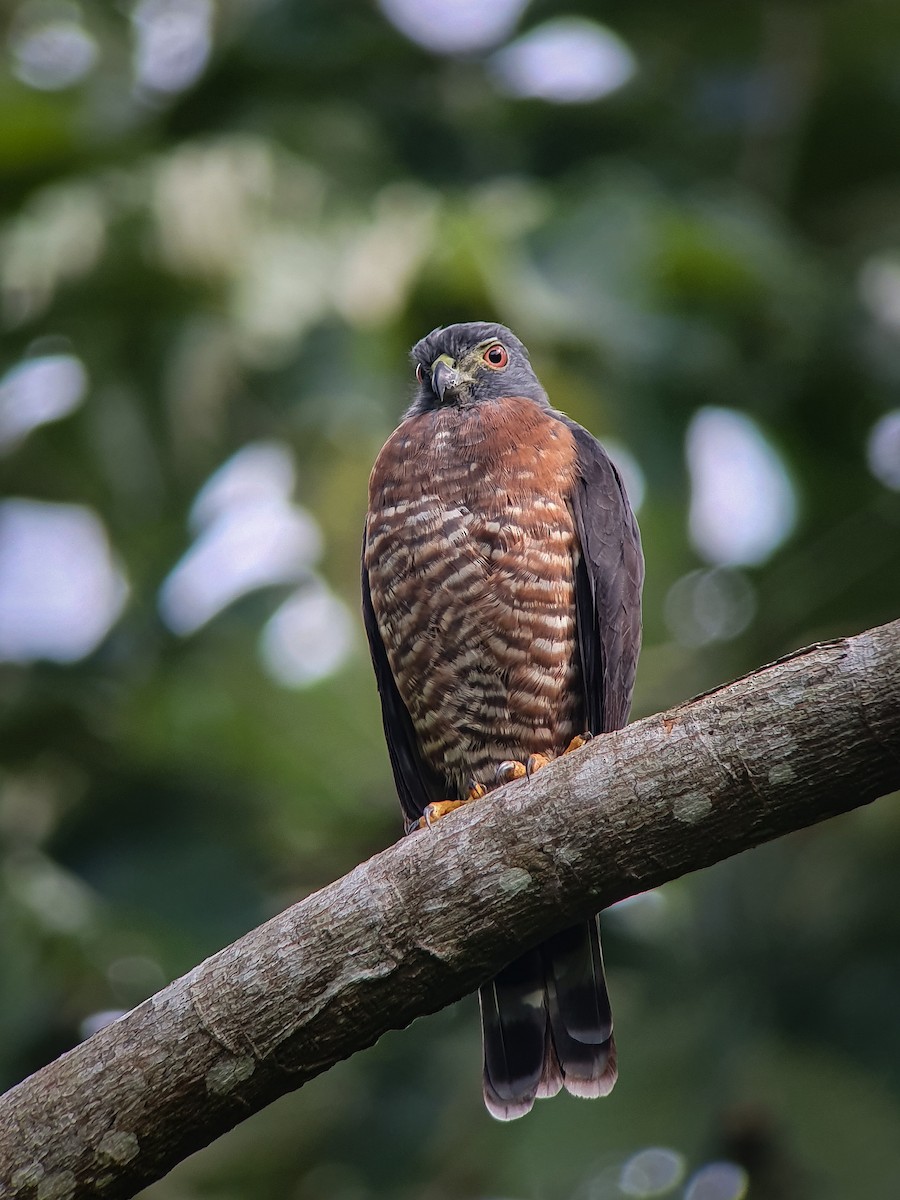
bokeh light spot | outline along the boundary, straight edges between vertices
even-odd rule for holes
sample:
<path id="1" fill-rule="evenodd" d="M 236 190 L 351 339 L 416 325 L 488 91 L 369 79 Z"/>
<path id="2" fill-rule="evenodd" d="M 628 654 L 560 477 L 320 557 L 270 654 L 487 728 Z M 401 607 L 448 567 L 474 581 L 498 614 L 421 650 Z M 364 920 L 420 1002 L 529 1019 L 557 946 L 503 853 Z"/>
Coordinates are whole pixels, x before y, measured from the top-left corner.
<path id="1" fill-rule="evenodd" d="M 9 329 L 31 320 L 49 305 L 58 286 L 65 281 L 80 278 L 95 266 L 103 250 L 106 234 L 106 211 L 101 191 L 93 182 L 79 181 L 54 184 L 38 191 L 26 202 L 17 216 L 3 227 L 0 237 L 0 319 Z"/>
<path id="2" fill-rule="evenodd" d="M 118 1020 L 125 1015 L 127 1010 L 119 1009 L 109 1009 L 98 1011 L 90 1014 L 79 1023 L 79 1035 L 82 1040 L 86 1040 L 104 1028 Z"/>
<path id="3" fill-rule="evenodd" d="M 138 1001 L 157 991 L 165 985 L 167 979 L 162 967 L 156 960 L 144 955 L 130 955 L 113 960 L 106 969 L 107 977 L 112 987 L 128 994 L 129 1001 L 134 995 Z"/>
<path id="4" fill-rule="evenodd" d="M 98 47 L 94 38 L 77 20 L 59 19 L 39 23 L 26 28 L 12 39 L 13 72 L 20 81 L 35 89 L 47 91 L 59 91 L 78 83 L 90 72 L 98 57 Z"/>
<path id="5" fill-rule="evenodd" d="M 796 522 L 797 504 L 794 487 L 781 458 L 752 417 L 736 411 L 709 407 L 697 411 L 686 434 L 686 453 L 692 488 L 689 519 L 690 536 L 696 549 L 706 560 L 722 565 L 761 564 L 789 536 Z"/>
<path id="6" fill-rule="evenodd" d="M 664 1195 L 675 1187 L 685 1175 L 685 1163 L 682 1155 L 675 1151 L 664 1147 L 649 1147 L 632 1156 L 622 1167 L 619 1183 L 620 1190 L 627 1196 L 640 1197 L 655 1197 Z"/>
<path id="7" fill-rule="evenodd" d="M 880 324 L 895 334 L 900 332 L 900 263 L 895 258 L 887 256 L 872 257 L 864 263 L 859 275 L 859 290 L 862 301 Z"/>
<path id="8" fill-rule="evenodd" d="M 140 0 L 133 12 L 132 19 L 136 40 L 134 55 L 135 84 L 152 92 L 171 94 L 182 91 L 192 85 L 202 74 L 211 53 L 213 10 L 211 0 Z"/>
<path id="9" fill-rule="evenodd" d="M 893 490 L 900 490 L 900 409 L 895 409 L 885 415 L 877 421 L 870 432 L 866 450 L 867 462 L 872 475 L 887 487 Z"/>
<path id="10" fill-rule="evenodd" d="M 406 37 L 427 49 L 443 54 L 463 54 L 484 50 L 496 45 L 512 32 L 527 4 L 527 0 L 491 0 L 490 4 L 482 0 L 379 0 L 380 7 L 387 18 Z"/>
<path id="11" fill-rule="evenodd" d="M 104 526 L 94 512 L 82 506 L 50 503 L 16 498 L 0 503 L 0 659 L 18 662 L 46 659 L 71 663 L 93 652 L 122 612 L 129 591 L 124 576 L 113 558 Z"/>
<path id="12" fill-rule="evenodd" d="M 182 636 L 194 633 L 235 600 L 251 591 L 278 584 L 295 583 L 307 577 L 322 545 L 318 525 L 308 513 L 291 501 L 295 475 L 291 450 L 279 443 L 254 443 L 242 449 L 217 470 L 201 490 L 191 510 L 191 524 L 200 535 L 164 581 L 159 598 L 160 611 L 168 627 Z"/>
<path id="13" fill-rule="evenodd" d="M 740 572 L 726 568 L 691 571 L 682 577 L 670 588 L 665 601 L 665 619 L 671 633 L 682 645 L 693 648 L 736 638 L 749 626 L 757 611 L 755 590 L 749 580 Z"/>
<path id="14" fill-rule="evenodd" d="M 287 687 L 304 687 L 330 675 L 341 666 L 352 648 L 354 623 L 345 605 L 320 581 L 314 580 L 283 603 L 266 624 L 261 637 L 260 652 L 266 670 L 275 681 Z"/>
<path id="15" fill-rule="evenodd" d="M 743 1200 L 748 1191 L 748 1179 L 745 1171 L 738 1165 L 728 1162 L 716 1162 L 708 1164 L 697 1171 L 688 1182 L 684 1195 L 684 1200 Z"/>
<path id="16" fill-rule="evenodd" d="M 29 911 L 43 929 L 54 934 L 72 935 L 88 930 L 95 916 L 94 895 L 81 880 L 44 855 L 37 853 L 8 859 L 5 865 L 4 881 L 11 895 Z"/>
<path id="17" fill-rule="evenodd" d="M 612 31 L 597 23 L 577 18 L 562 18 L 537 26 L 493 56 L 492 73 L 499 87 L 513 96 L 538 98 L 559 103 L 584 103 L 596 100 L 617 90 L 630 80 L 636 71 L 636 62 L 628 46 Z"/>
<path id="18" fill-rule="evenodd" d="M 296 472 L 293 454 L 286 444 L 276 441 L 249 443 L 233 455 L 213 473 L 197 494 L 189 514 L 191 528 L 201 530 L 237 508 L 251 507 L 257 504 L 278 503 L 290 500 L 296 483 Z"/>
<path id="19" fill-rule="evenodd" d="M 11 369 L 0 380 L 0 451 L 8 451 L 14 448 L 34 429 L 43 424 L 60 419 L 74 410 L 80 405 L 87 390 L 88 382 L 87 373 L 80 359 L 70 354 L 56 354 L 27 359 Z"/>

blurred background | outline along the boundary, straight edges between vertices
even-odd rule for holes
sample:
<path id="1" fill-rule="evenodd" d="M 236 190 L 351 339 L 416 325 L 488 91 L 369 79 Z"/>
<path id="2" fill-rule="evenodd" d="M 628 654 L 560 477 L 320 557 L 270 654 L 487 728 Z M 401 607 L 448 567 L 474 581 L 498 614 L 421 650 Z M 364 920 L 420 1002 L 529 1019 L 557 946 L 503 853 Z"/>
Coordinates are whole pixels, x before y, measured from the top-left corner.
<path id="1" fill-rule="evenodd" d="M 900 7 L 871 0 L 754 4 L 492 0 L 117 0 L 8 0 L 0 16 L 0 725 L 4 759 L 0 805 L 0 1083 L 10 1085 L 251 927 L 397 838 L 401 828 L 358 609 L 358 556 L 369 466 L 411 396 L 408 347 L 437 324 L 499 318 L 521 335 L 554 402 L 601 437 L 622 467 L 643 531 L 648 569 L 635 715 L 656 711 L 818 638 L 854 633 L 899 615 L 900 553 Z M 476 1006 L 472 998 L 395 1034 L 247 1122 L 145 1193 L 154 1200 L 579 1199 L 667 1196 L 688 1200 L 894 1198 L 900 1193 L 900 812 L 886 801 L 620 905 L 606 917 L 608 961 L 620 1043 L 621 1081 L 608 1102 L 552 1101 L 511 1127 L 492 1122 L 482 1109 Z"/>

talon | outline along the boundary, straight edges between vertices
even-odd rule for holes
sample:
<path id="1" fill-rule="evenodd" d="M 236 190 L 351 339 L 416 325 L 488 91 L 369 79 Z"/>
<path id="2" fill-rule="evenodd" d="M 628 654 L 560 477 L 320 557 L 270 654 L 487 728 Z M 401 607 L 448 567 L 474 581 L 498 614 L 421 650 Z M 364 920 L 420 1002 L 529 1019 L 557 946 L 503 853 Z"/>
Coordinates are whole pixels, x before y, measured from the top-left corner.
<path id="1" fill-rule="evenodd" d="M 433 802 L 426 806 L 418 823 L 420 829 L 430 827 L 437 821 L 468 802 L 466 799 L 459 801 L 445 801 Z"/>
<path id="2" fill-rule="evenodd" d="M 537 771 L 543 768 L 551 761 L 554 756 L 538 753 L 530 755 L 526 763 L 526 775 L 529 778 Z"/>
<path id="3" fill-rule="evenodd" d="M 566 754 L 579 749 L 592 740 L 594 735 L 588 731 L 573 737 L 563 753 Z"/>
<path id="4" fill-rule="evenodd" d="M 420 829 L 429 828 L 436 822 L 451 812 L 483 797 L 487 792 L 486 787 L 472 778 L 469 784 L 469 789 L 465 798 L 461 800 L 452 800 L 433 802 L 426 806 L 417 824 Z"/>
<path id="5" fill-rule="evenodd" d="M 498 765 L 495 775 L 497 783 L 501 785 L 526 776 L 527 774 L 527 769 L 524 763 L 516 760 L 505 760 Z"/>

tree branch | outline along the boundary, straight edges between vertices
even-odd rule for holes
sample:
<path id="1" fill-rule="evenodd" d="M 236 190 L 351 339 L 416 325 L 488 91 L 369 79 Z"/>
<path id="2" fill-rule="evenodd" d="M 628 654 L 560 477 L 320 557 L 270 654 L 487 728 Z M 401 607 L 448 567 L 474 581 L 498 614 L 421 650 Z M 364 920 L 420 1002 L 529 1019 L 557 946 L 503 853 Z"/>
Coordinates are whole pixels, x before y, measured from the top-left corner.
<path id="1" fill-rule="evenodd" d="M 406 838 L 225 949 L 0 1098 L 0 1200 L 73 1200 L 82 1196 L 128 1197 L 244 1118 L 394 1029 L 473 990 L 524 946 L 604 906 L 900 788 L 900 620 L 856 637 L 814 646 L 661 715 L 646 718 L 446 819 L 428 833 Z"/>

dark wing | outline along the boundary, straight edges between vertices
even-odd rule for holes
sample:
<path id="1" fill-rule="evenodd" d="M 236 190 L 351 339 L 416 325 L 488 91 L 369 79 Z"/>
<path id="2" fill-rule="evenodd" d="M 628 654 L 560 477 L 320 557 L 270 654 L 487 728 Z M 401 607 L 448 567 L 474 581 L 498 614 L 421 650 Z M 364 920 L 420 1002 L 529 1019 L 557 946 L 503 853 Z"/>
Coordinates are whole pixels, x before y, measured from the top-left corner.
<path id="1" fill-rule="evenodd" d="M 440 781 L 422 760 L 411 718 L 397 688 L 377 623 L 373 606 L 368 572 L 363 562 L 362 573 L 362 604 L 364 621 L 382 709 L 383 726 L 397 791 L 405 817 L 407 832 L 415 825 L 429 803 L 444 798 Z"/>
<path id="2" fill-rule="evenodd" d="M 639 531 L 618 472 L 600 443 L 587 431 L 568 418 L 560 417 L 573 433 L 576 442 L 578 472 L 570 501 L 582 554 L 576 568 L 576 620 L 585 692 L 585 712 L 588 729 L 595 734 L 621 729 L 628 719 L 641 637 L 641 592 L 644 570 Z"/>

